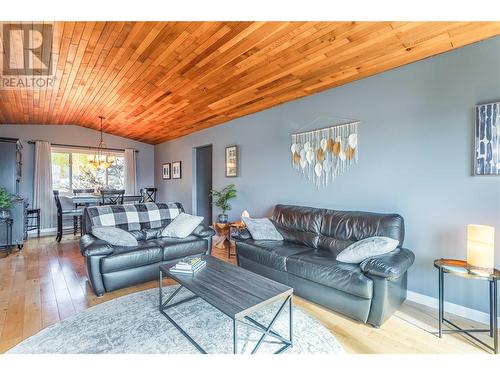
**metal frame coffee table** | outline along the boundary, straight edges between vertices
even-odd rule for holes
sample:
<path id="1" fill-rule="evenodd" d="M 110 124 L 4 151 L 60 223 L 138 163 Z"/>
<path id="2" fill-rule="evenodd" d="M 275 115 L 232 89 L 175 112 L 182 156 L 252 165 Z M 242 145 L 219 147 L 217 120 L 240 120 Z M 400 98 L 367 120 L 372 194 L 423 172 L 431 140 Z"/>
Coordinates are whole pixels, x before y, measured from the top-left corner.
<path id="1" fill-rule="evenodd" d="M 233 353 L 238 354 L 238 323 L 263 334 L 251 352 L 254 355 L 268 336 L 276 339 L 283 344 L 274 354 L 282 353 L 293 346 L 293 322 L 292 307 L 293 289 L 289 287 L 249 271 L 225 262 L 211 256 L 205 256 L 200 257 L 207 262 L 206 266 L 194 275 L 183 275 L 170 272 L 170 268 L 174 266 L 176 262 L 171 262 L 160 266 L 159 275 L 159 311 L 203 354 L 207 353 L 168 313 L 169 309 L 198 298 L 202 299 L 233 320 Z M 253 312 L 258 310 L 272 303 L 281 300 L 283 301 L 270 322 L 266 324 L 257 321 L 249 316 Z M 285 309 L 287 306 L 289 311 L 289 339 L 285 338 L 272 328 Z M 165 299 L 163 295 L 163 280 L 164 276 L 171 278 L 179 283 L 179 287 Z M 184 287 L 195 295 L 173 303 L 170 302 Z"/>

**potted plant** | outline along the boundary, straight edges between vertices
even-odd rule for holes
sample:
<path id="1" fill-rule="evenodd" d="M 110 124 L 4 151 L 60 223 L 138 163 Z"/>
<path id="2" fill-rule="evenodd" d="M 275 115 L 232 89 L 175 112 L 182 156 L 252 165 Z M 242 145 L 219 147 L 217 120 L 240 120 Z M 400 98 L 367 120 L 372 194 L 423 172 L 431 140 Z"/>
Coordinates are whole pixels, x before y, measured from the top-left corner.
<path id="1" fill-rule="evenodd" d="M 212 198 L 212 203 L 222 211 L 222 213 L 218 215 L 218 222 L 224 224 L 228 222 L 228 215 L 225 213 L 230 210 L 231 210 L 231 206 L 229 202 L 232 199 L 236 198 L 236 189 L 234 184 L 231 184 L 219 191 L 212 189 L 211 188 L 210 195 Z"/>
<path id="2" fill-rule="evenodd" d="M 6 219 L 10 217 L 10 211 L 9 211 L 13 206 L 13 199 L 12 195 L 7 192 L 6 188 L 2 187 L 0 187 L 0 219 Z"/>

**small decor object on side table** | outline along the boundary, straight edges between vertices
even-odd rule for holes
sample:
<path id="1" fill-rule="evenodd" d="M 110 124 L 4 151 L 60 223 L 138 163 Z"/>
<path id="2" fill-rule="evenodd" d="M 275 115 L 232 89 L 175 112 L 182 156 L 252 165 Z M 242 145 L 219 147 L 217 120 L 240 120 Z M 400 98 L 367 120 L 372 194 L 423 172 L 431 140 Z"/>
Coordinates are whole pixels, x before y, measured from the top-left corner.
<path id="1" fill-rule="evenodd" d="M 238 175 L 238 146 L 234 145 L 233 146 L 229 146 L 225 148 L 225 173 L 226 177 L 237 177 Z"/>
<path id="2" fill-rule="evenodd" d="M 164 163 L 162 166 L 162 178 L 165 180 L 171 179 L 171 163 Z"/>
<path id="3" fill-rule="evenodd" d="M 178 162 L 173 162 L 172 161 L 171 166 L 172 172 L 171 170 L 172 175 L 172 179 L 181 179 L 182 177 L 182 166 L 181 161 L 176 161 Z"/>
<path id="4" fill-rule="evenodd" d="M 227 224 L 228 220 L 228 216 L 226 212 L 231 210 L 231 204 L 228 202 L 238 196 L 236 194 L 237 192 L 234 184 L 231 184 L 219 191 L 212 189 L 210 191 L 210 195 L 212 199 L 212 203 L 222 211 L 218 216 L 218 222 L 222 224 Z"/>
<path id="5" fill-rule="evenodd" d="M 468 225 L 467 232 L 467 261 L 451 259 L 438 259 L 434 261 L 434 265 L 439 271 L 439 299 L 438 334 L 441 339 L 443 333 L 463 333 L 497 354 L 498 350 L 497 303 L 497 281 L 500 277 L 500 271 L 493 268 L 494 252 L 494 227 L 479 225 Z M 470 279 L 474 279 L 485 280 L 489 282 L 489 302 L 490 306 L 489 329 L 464 329 L 444 317 L 444 274 L 449 274 Z M 489 345 L 472 334 L 472 333 L 487 332 L 493 339 L 493 346 Z M 454 329 L 443 329 L 443 323 L 450 325 Z"/>

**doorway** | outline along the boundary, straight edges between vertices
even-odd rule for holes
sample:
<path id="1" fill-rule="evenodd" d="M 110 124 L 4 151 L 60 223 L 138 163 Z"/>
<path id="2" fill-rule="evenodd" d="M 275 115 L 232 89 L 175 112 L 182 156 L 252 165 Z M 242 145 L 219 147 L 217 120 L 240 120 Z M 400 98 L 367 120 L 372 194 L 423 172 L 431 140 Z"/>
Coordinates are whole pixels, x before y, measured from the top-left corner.
<path id="1" fill-rule="evenodd" d="M 211 200 L 209 194 L 212 187 L 212 145 L 208 145 L 206 146 L 198 147 L 194 149 L 194 159 L 195 163 L 194 174 L 193 199 L 193 207 L 195 207 L 195 214 L 204 217 L 203 223 L 206 225 L 212 225 L 212 209 Z"/>

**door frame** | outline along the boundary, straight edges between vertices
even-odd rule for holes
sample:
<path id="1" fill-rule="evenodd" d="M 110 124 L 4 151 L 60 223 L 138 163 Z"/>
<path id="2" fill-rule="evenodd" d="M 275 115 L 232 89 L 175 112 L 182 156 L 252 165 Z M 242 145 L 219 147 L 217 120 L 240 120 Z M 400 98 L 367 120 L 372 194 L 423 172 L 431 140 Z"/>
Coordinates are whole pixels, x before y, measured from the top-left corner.
<path id="1" fill-rule="evenodd" d="M 193 215 L 198 215 L 197 196 L 197 153 L 198 149 L 200 149 L 211 146 L 212 151 L 212 166 L 211 164 L 212 170 L 212 189 L 213 187 L 213 182 L 214 178 L 213 173 L 214 172 L 213 165 L 213 151 L 214 147 L 212 143 L 207 143 L 209 144 L 200 145 L 192 148 L 192 167 L 193 165 L 192 172 L 192 209 Z M 213 220 L 213 210 L 211 207 L 212 215 L 212 222 Z"/>

